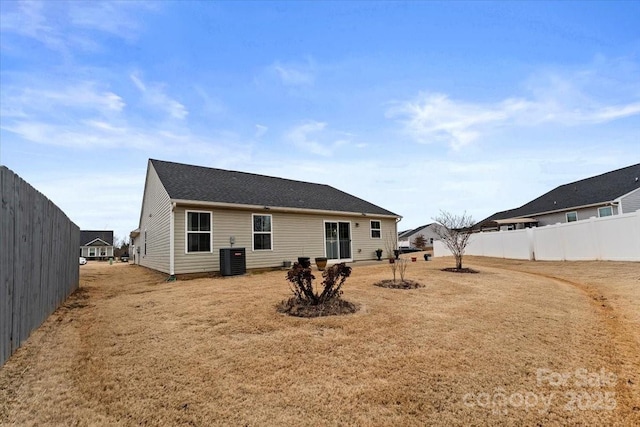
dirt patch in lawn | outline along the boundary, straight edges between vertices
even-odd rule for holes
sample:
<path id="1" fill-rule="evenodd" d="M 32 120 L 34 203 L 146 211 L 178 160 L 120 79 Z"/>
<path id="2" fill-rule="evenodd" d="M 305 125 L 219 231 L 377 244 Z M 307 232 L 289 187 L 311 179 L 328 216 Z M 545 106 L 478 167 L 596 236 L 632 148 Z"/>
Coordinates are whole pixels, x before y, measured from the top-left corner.
<path id="1" fill-rule="evenodd" d="M 467 267 L 459 268 L 451 267 L 447 267 L 442 269 L 442 271 L 457 273 L 467 273 L 474 274 L 479 273 L 479 271 L 471 268 L 465 268 Z"/>
<path id="2" fill-rule="evenodd" d="M 375 287 L 376 286 L 393 289 L 415 289 L 423 287 L 423 285 L 416 281 L 407 279 L 398 281 L 386 279 L 374 283 Z"/>
<path id="3" fill-rule="evenodd" d="M 276 308 L 278 312 L 293 316 L 311 318 L 316 317 L 342 315 L 351 314 L 357 312 L 357 306 L 351 302 L 338 298 L 334 299 L 329 302 L 315 305 L 302 303 L 296 298 L 292 297 L 279 303 Z"/>
<path id="4" fill-rule="evenodd" d="M 440 269 L 456 264 L 452 258 L 408 264 L 406 276 L 425 285 L 410 292 L 391 292 L 370 284 L 392 278 L 387 264 L 354 264 L 353 273 L 344 286 L 344 298 L 360 307 L 351 315 L 302 319 L 277 313 L 273 305 L 291 296 L 284 271 L 225 278 L 207 278 L 167 283 L 164 276 L 137 266 L 91 262 L 81 268 L 82 295 L 54 313 L 0 369 L 0 424 L 34 425 L 470 425 L 640 425 L 640 372 L 640 275 L 637 263 L 542 263 L 465 257 L 466 266 L 481 270 L 483 274 L 451 274 Z"/>

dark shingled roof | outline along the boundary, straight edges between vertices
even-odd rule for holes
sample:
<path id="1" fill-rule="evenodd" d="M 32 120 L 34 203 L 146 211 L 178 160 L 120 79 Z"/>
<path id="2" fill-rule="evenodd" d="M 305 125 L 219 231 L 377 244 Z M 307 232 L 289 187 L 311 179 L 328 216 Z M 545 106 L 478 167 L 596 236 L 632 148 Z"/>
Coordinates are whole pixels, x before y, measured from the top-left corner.
<path id="1" fill-rule="evenodd" d="M 525 217 L 545 212 L 570 209 L 582 206 L 610 202 L 640 187 L 640 163 L 585 179 L 562 185 L 546 193 L 521 207 L 496 213 L 481 222 L 488 221 L 521 217 Z"/>
<path id="2" fill-rule="evenodd" d="M 196 166 L 151 159 L 152 164 L 171 199 L 278 207 L 323 210 L 342 212 L 351 212 L 395 216 L 399 216 L 394 213 L 361 199 L 327 185 L 305 182 L 248 173 Z"/>
<path id="3" fill-rule="evenodd" d="M 100 239 L 106 242 L 110 245 L 113 245 L 113 241 L 114 239 L 113 235 L 113 231 L 109 231 L 101 230 L 103 231 L 98 231 L 80 230 L 80 246 L 84 246 L 96 239 Z"/>
<path id="4" fill-rule="evenodd" d="M 411 235 L 428 227 L 434 223 L 428 223 L 430 224 L 423 225 L 413 229 L 403 231 L 398 234 L 398 238 L 400 239 Z"/>

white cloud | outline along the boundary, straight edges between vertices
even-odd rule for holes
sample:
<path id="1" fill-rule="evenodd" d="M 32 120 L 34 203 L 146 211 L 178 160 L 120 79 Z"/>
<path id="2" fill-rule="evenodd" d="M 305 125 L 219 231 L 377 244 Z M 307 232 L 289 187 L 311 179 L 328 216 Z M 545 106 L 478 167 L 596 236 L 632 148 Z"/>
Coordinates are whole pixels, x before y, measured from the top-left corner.
<path id="1" fill-rule="evenodd" d="M 98 85 L 93 82 L 84 81 L 68 85 L 62 88 L 55 90 L 51 88 L 43 89 L 33 89 L 27 88 L 22 91 L 20 103 L 23 105 L 27 105 L 32 109 L 50 110 L 62 107 L 79 108 L 101 111 L 119 112 L 123 110 L 126 104 L 120 96 L 110 91 L 98 89 Z"/>
<path id="2" fill-rule="evenodd" d="M 269 67 L 269 68 L 279 79 L 284 86 L 301 86 L 312 85 L 315 80 L 315 67 L 314 63 L 311 59 L 307 59 L 307 61 L 303 63 L 286 63 L 276 62 Z"/>
<path id="3" fill-rule="evenodd" d="M 146 164 L 142 163 L 137 167 L 125 171 L 121 170 L 100 181 L 99 191 L 96 191 L 96 184 L 94 180 L 87 179 L 86 172 L 78 172 L 71 168 L 40 176 L 28 177 L 30 183 L 49 198 L 69 216 L 82 229 L 102 229 L 113 230 L 118 237 L 125 237 L 137 226 L 140 213 L 141 199 L 144 190 Z M 99 212 L 87 208 L 87 195 L 91 195 L 92 202 L 100 206 Z M 108 168 L 114 165 L 104 165 Z"/>
<path id="4" fill-rule="evenodd" d="M 255 126 L 255 132 L 254 137 L 257 139 L 261 138 L 263 136 L 267 133 L 268 129 L 268 127 L 263 125 L 257 124 Z"/>
<path id="5" fill-rule="evenodd" d="M 296 146 L 302 150 L 306 150 L 317 155 L 329 156 L 331 152 L 316 139 L 312 136 L 325 129 L 327 123 L 313 121 L 309 121 L 293 128 L 286 133 L 286 138 Z"/>
<path id="6" fill-rule="evenodd" d="M 140 91 L 143 95 L 144 101 L 149 105 L 165 112 L 174 118 L 181 120 L 185 118 L 188 114 L 187 108 L 184 105 L 168 96 L 164 91 L 163 85 L 155 83 L 149 85 L 145 84 L 137 74 L 131 74 L 130 77 L 134 84 Z"/>
<path id="7" fill-rule="evenodd" d="M 100 87 L 98 83 L 87 81 L 62 84 L 56 88 L 37 84 L 20 89 L 14 86 L 4 86 L 0 98 L 2 120 L 0 124 L 0 128 L 13 133 L 28 141 L 51 145 L 73 147 L 89 147 L 96 143 L 104 140 L 106 134 L 113 133 L 117 126 L 110 122 L 120 122 L 119 117 L 126 105 L 122 97 L 113 92 Z"/>
<path id="8" fill-rule="evenodd" d="M 226 113 L 226 108 L 223 102 L 219 99 L 214 96 L 210 95 L 203 87 L 197 84 L 193 84 L 193 89 L 197 95 L 201 98 L 202 104 L 198 107 L 198 111 L 201 115 L 212 116 L 220 116 Z"/>
<path id="9" fill-rule="evenodd" d="M 50 22 L 50 19 L 46 16 L 45 3 L 36 1 L 4 2 L 2 10 L 0 14 L 0 27 L 2 33 L 10 33 L 25 37 L 31 38 L 39 41 L 51 49 L 60 50 L 66 48 L 66 43 L 62 31 Z"/>
<path id="10" fill-rule="evenodd" d="M 73 1 L 69 2 L 53 1 L 21 1 L 19 2 L 3 2 L 3 6 L 0 12 L 0 26 L 2 34 L 10 34 L 33 39 L 43 44 L 49 49 L 69 55 L 76 49 L 88 51 L 95 51 L 101 49 L 92 32 L 106 33 L 113 37 L 134 40 L 141 28 L 139 19 L 139 10 L 152 10 L 156 5 L 151 3 L 139 2 L 107 2 L 99 1 L 85 2 Z"/>
<path id="11" fill-rule="evenodd" d="M 351 133 L 329 130 L 326 122 L 311 121 L 307 121 L 303 123 L 295 126 L 285 133 L 285 139 L 293 144 L 301 150 L 317 155 L 328 157 L 333 155 L 335 151 L 341 148 L 346 148 L 353 143 L 349 138 Z"/>
<path id="12" fill-rule="evenodd" d="M 446 94 L 421 94 L 416 100 L 408 101 L 394 107 L 387 112 L 388 117 L 401 117 L 407 131 L 419 142 L 426 143 L 443 141 L 449 143 L 454 149 L 458 149 L 474 141 L 479 135 L 484 126 L 507 121 L 527 107 L 527 103 L 523 101 L 509 100 L 493 105 L 485 105 L 451 100 Z"/>
<path id="13" fill-rule="evenodd" d="M 136 2 L 90 1 L 92 2 L 72 2 L 69 6 L 69 23 L 75 27 L 103 32 L 121 38 L 131 40 L 136 37 L 142 26 L 136 18 L 140 9 L 150 10 L 154 8 L 154 3 Z"/>
<path id="14" fill-rule="evenodd" d="M 470 144 L 477 140 L 503 128 L 523 128 L 551 124 L 563 126 L 595 125 L 633 116 L 640 115 L 640 102 L 637 82 L 620 81 L 617 85 L 633 88 L 615 99 L 597 93 L 602 84 L 598 73 L 576 73 L 577 77 L 546 72 L 529 80 L 527 87 L 529 95 L 525 97 L 514 97 L 491 103 L 486 103 L 455 99 L 443 93 L 421 93 L 413 99 L 395 103 L 387 112 L 387 117 L 397 119 L 412 138 L 421 143 L 433 143 L 442 142 L 457 150 Z"/>

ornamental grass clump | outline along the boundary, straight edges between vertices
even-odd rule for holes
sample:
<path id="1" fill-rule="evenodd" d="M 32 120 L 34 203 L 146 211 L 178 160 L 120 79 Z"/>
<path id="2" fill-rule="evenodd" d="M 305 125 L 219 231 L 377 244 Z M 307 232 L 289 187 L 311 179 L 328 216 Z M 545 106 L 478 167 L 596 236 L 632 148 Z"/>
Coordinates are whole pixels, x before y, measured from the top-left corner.
<path id="1" fill-rule="evenodd" d="M 315 278 L 310 267 L 306 267 L 296 262 L 287 273 L 287 281 L 289 282 L 293 297 L 283 301 L 278 306 L 279 312 L 301 317 L 313 317 L 353 313 L 357 310 L 355 305 L 341 298 L 343 285 L 351 273 L 352 268 L 343 263 L 336 264 L 327 268 L 322 274 L 324 279 L 318 289 L 314 289 L 313 282 Z"/>

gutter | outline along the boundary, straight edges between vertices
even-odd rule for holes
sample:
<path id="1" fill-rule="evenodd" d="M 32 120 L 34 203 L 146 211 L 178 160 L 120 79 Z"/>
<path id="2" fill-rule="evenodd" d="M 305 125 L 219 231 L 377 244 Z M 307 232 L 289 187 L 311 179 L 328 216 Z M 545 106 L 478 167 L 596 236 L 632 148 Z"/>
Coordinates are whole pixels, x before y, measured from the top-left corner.
<path id="1" fill-rule="evenodd" d="M 397 223 L 403 217 L 399 215 L 392 215 L 363 212 L 353 212 L 326 210 L 317 209 L 299 208 L 256 205 L 250 205 L 229 203 L 197 201 L 180 199 L 171 199 L 172 205 L 175 209 L 176 204 L 182 205 L 228 209 L 236 209 L 258 211 L 265 211 L 291 213 L 310 214 L 319 214 L 339 216 L 349 216 L 383 218 L 395 218 Z"/>

